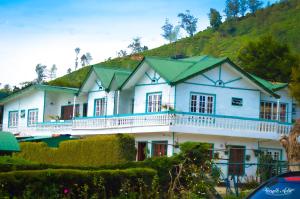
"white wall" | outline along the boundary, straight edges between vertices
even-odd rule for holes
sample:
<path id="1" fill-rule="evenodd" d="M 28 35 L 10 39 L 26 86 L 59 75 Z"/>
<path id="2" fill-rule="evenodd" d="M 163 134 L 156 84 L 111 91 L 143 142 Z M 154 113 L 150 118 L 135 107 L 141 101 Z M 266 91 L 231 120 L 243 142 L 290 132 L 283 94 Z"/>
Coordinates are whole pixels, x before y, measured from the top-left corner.
<path id="1" fill-rule="evenodd" d="M 88 116 L 94 116 L 94 105 L 95 99 L 103 98 L 103 97 L 107 98 L 107 115 L 113 115 L 114 113 L 114 103 L 115 91 L 111 91 L 108 93 L 105 91 L 96 91 L 92 92 L 89 92 L 88 95 Z"/>
<path id="2" fill-rule="evenodd" d="M 44 118 L 45 116 L 44 121 L 49 121 L 51 120 L 50 116 L 61 116 L 61 107 L 63 106 L 70 105 L 74 105 L 74 94 L 70 93 L 58 92 L 50 91 L 46 91 L 46 97 L 45 106 L 46 108 Z M 76 101 L 75 104 L 78 104 L 79 106 L 79 113 L 81 117 L 83 113 L 83 104 L 87 102 L 87 100 L 86 96 L 82 95 L 83 96 L 76 97 Z"/>
<path id="3" fill-rule="evenodd" d="M 133 93 L 134 93 L 133 89 L 127 90 L 125 90 L 120 92 L 119 103 L 119 114 L 129 114 L 133 112 L 131 112 L 133 107 L 131 106 L 133 106 L 132 101 L 134 98 Z"/>
<path id="4" fill-rule="evenodd" d="M 259 118 L 260 98 L 260 91 L 249 83 L 245 78 L 229 83 L 224 86 L 217 86 L 211 81 L 201 75 L 199 75 L 187 80 L 183 83 L 176 85 L 176 110 L 184 112 L 190 112 L 190 93 L 192 92 L 216 95 L 216 114 L 220 115 L 237 116 L 242 117 Z M 223 65 L 221 69 L 221 75 L 219 74 L 220 70 L 218 67 L 205 73 L 204 74 L 208 77 L 215 82 L 219 80 L 219 76 L 222 78 L 220 78 L 223 82 L 227 82 L 241 77 L 241 75 L 234 71 L 226 65 Z M 232 97 L 241 98 L 243 99 L 243 106 L 233 106 L 231 102 L 232 102 Z"/>
<path id="5" fill-rule="evenodd" d="M 144 141 L 148 142 L 148 151 L 150 155 L 152 149 L 151 145 L 153 141 L 168 141 L 168 156 L 172 156 L 174 152 L 175 153 L 179 153 L 179 149 L 173 149 L 173 139 L 175 143 L 183 143 L 189 141 L 206 143 L 210 143 L 214 145 L 214 153 L 218 152 L 220 160 L 216 160 L 217 163 L 226 163 L 224 164 L 219 164 L 220 168 L 221 168 L 224 175 L 226 178 L 228 171 L 228 166 L 227 166 L 229 155 L 224 153 L 227 144 L 228 145 L 245 146 L 246 152 L 245 150 L 245 155 L 250 155 L 250 160 L 248 161 L 245 160 L 245 163 L 257 163 L 257 158 L 254 153 L 254 149 L 258 149 L 261 147 L 266 148 L 277 149 L 282 150 L 282 160 L 286 160 L 285 150 L 280 146 L 279 142 L 274 141 L 270 141 L 258 142 L 258 140 L 227 137 L 220 136 L 198 135 L 191 134 L 167 133 L 144 133 L 140 134 L 132 134 L 135 136 L 136 142 L 140 142 Z M 245 176 L 251 176 L 255 177 L 257 168 L 256 166 L 246 166 L 245 169 Z"/>
<path id="6" fill-rule="evenodd" d="M 156 73 L 150 68 L 146 71 L 151 78 L 154 78 L 154 75 L 159 80 L 155 83 L 152 82 L 147 75 L 142 76 L 138 82 L 134 89 L 134 113 L 145 113 L 146 109 L 146 101 L 147 93 L 160 92 L 162 92 L 162 105 L 168 105 L 168 104 L 172 107 L 174 107 L 174 105 L 175 87 L 173 86 L 168 85 L 165 80 Z"/>
<path id="7" fill-rule="evenodd" d="M 3 123 L 3 130 L 8 130 L 9 132 L 8 123 L 9 111 L 18 111 L 19 113 L 19 119 L 18 124 L 20 129 L 21 128 L 27 127 L 28 110 L 31 109 L 38 109 L 38 122 L 42 122 L 43 120 L 44 106 L 44 91 L 36 90 L 32 90 L 34 91 L 29 91 L 28 93 L 23 95 L 23 96 L 4 104 Z M 25 116 L 24 118 L 20 118 L 21 110 L 25 110 Z"/>

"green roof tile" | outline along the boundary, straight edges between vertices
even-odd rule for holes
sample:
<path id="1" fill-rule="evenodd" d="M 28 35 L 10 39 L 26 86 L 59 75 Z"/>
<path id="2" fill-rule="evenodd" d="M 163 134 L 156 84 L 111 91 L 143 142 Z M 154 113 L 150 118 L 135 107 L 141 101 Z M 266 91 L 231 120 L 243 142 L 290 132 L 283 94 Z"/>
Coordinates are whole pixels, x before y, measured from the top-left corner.
<path id="1" fill-rule="evenodd" d="M 0 131 L 0 151 L 5 152 L 15 152 L 20 151 L 20 148 L 17 140 L 14 135 L 8 132 L 6 132 Z"/>

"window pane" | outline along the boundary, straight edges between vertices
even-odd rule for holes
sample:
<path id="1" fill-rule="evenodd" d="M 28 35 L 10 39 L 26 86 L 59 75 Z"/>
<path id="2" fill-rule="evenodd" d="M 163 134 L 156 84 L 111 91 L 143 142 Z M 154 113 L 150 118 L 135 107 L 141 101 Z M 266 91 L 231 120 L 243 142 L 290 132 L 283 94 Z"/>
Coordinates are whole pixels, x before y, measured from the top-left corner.
<path id="1" fill-rule="evenodd" d="M 161 110 L 161 103 L 162 95 L 160 94 L 149 94 L 148 97 L 147 108 L 147 112 L 160 112 Z"/>

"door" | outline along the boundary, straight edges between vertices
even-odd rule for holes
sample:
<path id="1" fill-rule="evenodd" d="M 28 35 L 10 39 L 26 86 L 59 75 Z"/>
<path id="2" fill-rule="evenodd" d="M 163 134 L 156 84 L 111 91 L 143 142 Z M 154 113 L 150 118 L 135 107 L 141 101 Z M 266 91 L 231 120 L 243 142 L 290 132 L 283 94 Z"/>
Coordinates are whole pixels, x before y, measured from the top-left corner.
<path id="1" fill-rule="evenodd" d="M 73 117 L 73 105 L 69 105 L 65 106 L 62 106 L 61 109 L 61 119 L 64 120 L 71 120 Z M 79 114 L 79 105 L 76 105 L 76 112 L 75 116 L 78 116 Z"/>
<path id="2" fill-rule="evenodd" d="M 85 103 L 83 105 L 83 115 L 81 116 L 86 117 L 87 117 L 88 105 L 89 104 Z"/>
<path id="3" fill-rule="evenodd" d="M 167 141 L 156 141 L 152 143 L 152 155 L 153 157 L 166 156 L 167 154 Z"/>
<path id="4" fill-rule="evenodd" d="M 3 123 L 2 125 L 3 118 L 3 106 L 0 105 L 0 131 L 2 128 Z"/>
<path id="5" fill-rule="evenodd" d="M 243 175 L 244 173 L 245 164 L 244 166 L 245 153 L 245 147 L 243 146 L 230 146 L 229 153 L 229 157 L 228 174 L 231 175 Z"/>
<path id="6" fill-rule="evenodd" d="M 142 161 L 145 160 L 146 156 L 146 152 L 147 146 L 146 148 L 147 142 L 138 142 L 138 152 L 137 157 L 138 155 L 137 159 L 138 161 Z"/>

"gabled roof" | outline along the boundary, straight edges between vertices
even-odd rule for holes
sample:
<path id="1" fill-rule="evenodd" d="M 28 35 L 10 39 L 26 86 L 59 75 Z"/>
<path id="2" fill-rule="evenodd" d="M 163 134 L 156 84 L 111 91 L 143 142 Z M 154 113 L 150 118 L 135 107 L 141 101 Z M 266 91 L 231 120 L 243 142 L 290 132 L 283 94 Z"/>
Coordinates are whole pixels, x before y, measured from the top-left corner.
<path id="1" fill-rule="evenodd" d="M 61 91 L 69 93 L 73 93 L 75 94 L 77 93 L 79 89 L 78 88 L 64 87 L 54 86 L 38 84 L 34 84 L 34 85 L 29 86 L 22 89 L 13 93 L 6 97 L 2 99 L 0 99 L 0 103 L 5 103 L 28 92 L 36 89 L 38 90 L 55 91 Z"/>
<path id="2" fill-rule="evenodd" d="M 288 83 L 272 82 L 265 80 L 259 77 L 252 74 L 250 74 L 251 76 L 262 84 L 264 85 L 273 91 L 274 91 L 274 92 L 279 90 L 288 86 Z"/>
<path id="3" fill-rule="evenodd" d="M 12 133 L 0 131 L 0 152 L 15 152 L 20 151 L 20 148 L 17 140 L 13 134 Z"/>
<path id="4" fill-rule="evenodd" d="M 277 98 L 281 97 L 275 93 L 275 91 L 287 85 L 283 83 L 275 84 L 272 83 L 252 75 L 248 73 L 244 70 L 232 62 L 229 58 L 225 57 L 221 58 L 217 58 L 210 56 L 204 55 L 202 56 L 193 57 L 182 59 L 161 58 L 155 57 L 145 57 L 139 65 L 135 69 L 122 86 L 123 87 L 141 66 L 146 63 L 170 84 L 176 84 L 192 77 L 199 74 L 203 73 L 216 67 L 225 62 L 228 62 L 233 67 L 240 72 L 256 85 L 261 88 L 268 93 Z"/>
<path id="5" fill-rule="evenodd" d="M 113 81 L 114 77 L 117 81 L 118 86 L 121 86 L 124 82 L 129 76 L 131 74 L 131 70 L 118 67 L 115 67 L 105 66 L 101 64 L 97 64 L 92 66 L 81 87 L 79 91 L 80 92 L 92 73 L 94 71 L 97 77 L 101 82 L 101 84 L 106 90 L 110 90 L 110 86 L 112 81 Z"/>

